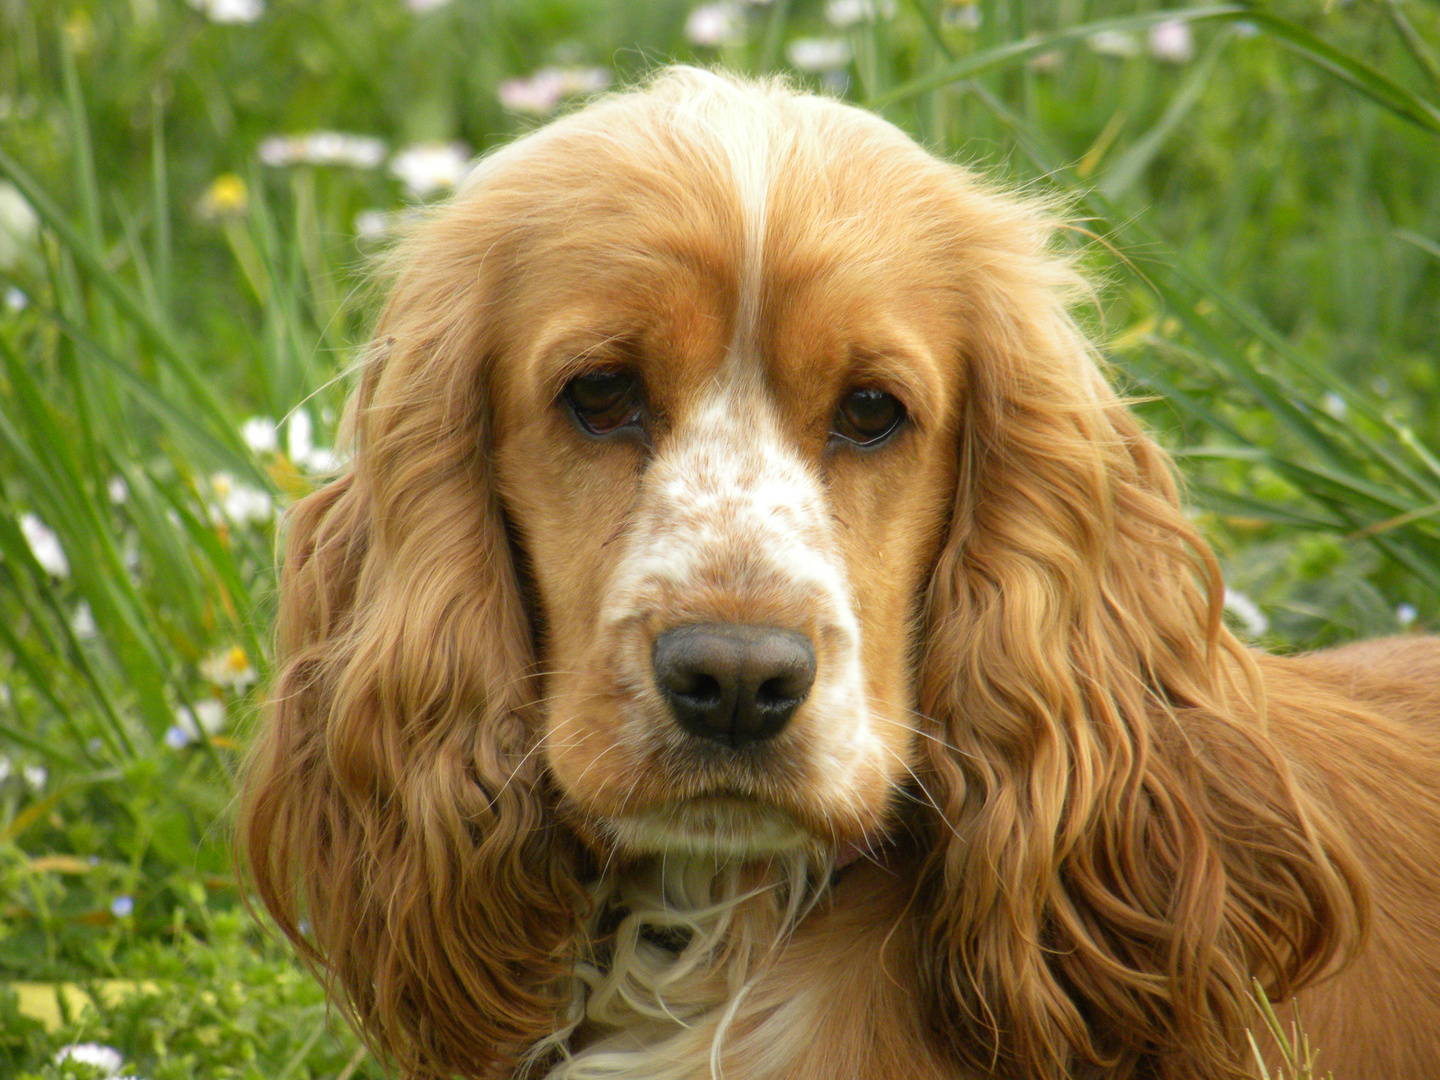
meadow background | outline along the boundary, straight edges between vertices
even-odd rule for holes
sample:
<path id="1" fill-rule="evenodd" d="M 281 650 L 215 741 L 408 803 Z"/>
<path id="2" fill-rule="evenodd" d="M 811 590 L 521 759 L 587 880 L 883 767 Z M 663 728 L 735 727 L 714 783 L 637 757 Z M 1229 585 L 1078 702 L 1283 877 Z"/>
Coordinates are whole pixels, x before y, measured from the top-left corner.
<path id="1" fill-rule="evenodd" d="M 285 505 L 337 464 L 332 427 L 377 297 L 365 286 L 367 262 L 416 205 L 445 195 L 467 161 L 590 92 L 632 81 L 668 59 L 778 72 L 876 108 L 942 154 L 1072 201 L 1070 237 L 1102 284 L 1087 319 L 1190 481 L 1190 499 L 1227 565 L 1230 615 L 1245 634 L 1273 648 L 1303 648 L 1365 634 L 1434 630 L 1440 616 L 1440 6 L 1420 0 L 1290 0 L 1171 9 L 1117 0 L 744 0 L 699 5 L 673 0 L 0 0 L 0 1077 L 265 1078 L 382 1077 L 308 978 L 245 911 L 231 871 L 227 819 L 237 769 L 266 681 L 276 525 Z"/>

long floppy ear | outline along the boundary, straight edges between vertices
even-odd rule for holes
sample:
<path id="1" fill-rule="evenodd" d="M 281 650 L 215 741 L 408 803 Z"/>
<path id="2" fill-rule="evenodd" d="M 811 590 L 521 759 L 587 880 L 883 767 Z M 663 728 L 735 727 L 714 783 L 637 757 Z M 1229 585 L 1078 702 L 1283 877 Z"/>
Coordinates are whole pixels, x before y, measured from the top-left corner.
<path id="1" fill-rule="evenodd" d="M 1169 461 L 1103 381 L 1090 347 L 1066 310 L 1080 282 L 1063 260 L 1045 251 L 1050 226 L 1043 211 L 996 199 L 986 225 L 968 229 L 967 320 L 974 328 L 965 363 L 957 491 L 951 528 L 930 584 L 921 669 L 921 710 L 944 728 L 926 745 L 925 786 L 937 809 L 921 887 L 928 996 L 957 1053 L 980 1073 L 1005 1077 L 1134 1076 L 1205 1078 L 1244 1076 L 1251 976 L 1278 997 L 1294 990 L 1350 946 L 1364 900 L 1344 842 L 1300 788 L 1267 732 L 1266 697 L 1256 664 L 1221 622 L 1222 586 L 1214 556 L 1181 512 Z"/>
<path id="2" fill-rule="evenodd" d="M 347 411 L 354 458 L 343 476 L 296 504 L 288 516 L 278 632 L 279 671 L 245 781 L 239 838 L 260 896 L 376 1050 L 414 1078 L 491 1075 L 556 1026 L 570 966 L 569 949 L 583 905 L 570 841 L 551 816 L 527 710 L 533 707 L 531 631 L 487 459 L 489 401 L 485 365 L 490 354 L 479 231 L 461 208 L 430 224 L 401 254 L 402 272 L 377 331 L 377 346 Z"/>

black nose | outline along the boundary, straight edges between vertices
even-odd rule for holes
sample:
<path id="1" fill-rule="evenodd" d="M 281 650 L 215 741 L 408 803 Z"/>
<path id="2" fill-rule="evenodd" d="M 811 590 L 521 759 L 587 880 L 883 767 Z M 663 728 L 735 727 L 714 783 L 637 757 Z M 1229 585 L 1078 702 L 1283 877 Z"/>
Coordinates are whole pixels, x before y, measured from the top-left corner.
<path id="1" fill-rule="evenodd" d="M 652 659 L 657 685 L 669 704 L 680 727 L 691 734 L 735 749 L 769 739 L 782 731 L 813 685 L 817 665 L 813 645 L 804 634 L 781 629 L 734 624 L 717 625 L 695 624 L 667 631 L 656 639 Z"/>

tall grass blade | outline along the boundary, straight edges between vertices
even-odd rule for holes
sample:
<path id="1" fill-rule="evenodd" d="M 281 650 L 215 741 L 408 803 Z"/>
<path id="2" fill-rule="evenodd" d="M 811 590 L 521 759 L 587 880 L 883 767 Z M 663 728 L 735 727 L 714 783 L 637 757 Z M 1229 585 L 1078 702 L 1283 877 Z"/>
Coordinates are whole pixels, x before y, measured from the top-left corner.
<path id="1" fill-rule="evenodd" d="M 1104 19 L 1029 37 L 979 52 L 945 65 L 933 72 L 880 93 L 868 96 L 865 103 L 876 109 L 911 99 L 934 89 L 996 69 L 1004 67 L 1105 32 L 1133 32 L 1145 30 L 1163 22 L 1178 20 L 1191 23 L 1245 18 L 1252 10 L 1244 4 L 1224 4 L 1155 12 L 1133 16 Z"/>
<path id="2" fill-rule="evenodd" d="M 1317 373 L 1277 332 L 1168 247 L 1143 223 L 1120 213 L 1102 194 L 1085 189 L 1074 177 L 1054 164 L 1059 157 L 982 86 L 974 85 L 973 92 L 1008 126 L 1039 168 L 1078 191 L 1099 217 L 1114 222 L 1123 247 L 1145 251 L 1151 271 L 1145 279 L 1196 344 L 1195 356 L 1230 381 L 1239 383 L 1318 459 L 1314 463 L 1299 462 L 1290 451 L 1256 446 L 1267 465 L 1331 514 L 1343 533 L 1361 535 L 1386 556 L 1434 587 L 1440 587 L 1440 539 L 1429 516 L 1411 513 L 1440 499 L 1440 475 L 1431 470 L 1434 458 L 1427 454 L 1403 458 L 1352 422 L 1343 424 L 1303 403 L 1308 396 L 1260 368 L 1249 354 L 1247 341 L 1257 341 L 1298 376 L 1336 389 L 1369 422 L 1384 427 L 1380 412 L 1335 375 Z M 1166 390 L 1166 397 L 1204 423 L 1248 444 L 1241 431 L 1221 422 L 1213 410 L 1197 407 L 1195 398 Z M 1369 524 L 1404 517 L 1407 523 L 1392 532 L 1363 532 Z M 1219 317 L 1238 325 L 1249 337 L 1219 323 Z M 1215 309 L 1215 315 L 1201 315 L 1202 300 Z"/>
<path id="3" fill-rule="evenodd" d="M 212 438 L 230 449 L 234 467 L 250 472 L 263 483 L 213 389 L 175 339 L 174 334 L 110 268 L 96 246 L 87 241 L 31 175 L 4 150 L 0 148 L 0 173 L 11 181 L 31 205 L 44 223 L 60 240 L 67 252 L 86 273 L 86 279 L 112 301 L 180 378 L 201 416 L 208 424 Z"/>
<path id="4" fill-rule="evenodd" d="M 1201 60 L 1190 72 L 1179 90 L 1170 100 L 1164 113 L 1150 129 L 1130 146 L 1099 178 L 1097 189 L 1109 200 L 1116 200 L 1131 189 L 1154 161 L 1180 124 L 1192 111 L 1209 83 L 1217 59 L 1228 43 L 1228 35 L 1220 35 L 1209 47 Z"/>
<path id="5" fill-rule="evenodd" d="M 1395 236 L 1400 239 L 1416 247 L 1439 260 L 1440 258 L 1440 243 L 1409 230 L 1396 230 Z"/>
<path id="6" fill-rule="evenodd" d="M 1433 85 L 1440 87 L 1440 64 L 1430 46 L 1415 28 L 1400 6 L 1400 0 L 1383 0 L 1388 17 L 1419 68 L 1424 72 Z"/>
<path id="7" fill-rule="evenodd" d="M 1252 8 L 1249 18 L 1282 45 L 1393 113 L 1435 134 L 1440 134 L 1440 108 L 1399 84 L 1357 57 L 1344 52 L 1299 26 L 1260 7 Z"/>
<path id="8" fill-rule="evenodd" d="M 758 71 L 763 72 L 773 71 L 778 68 L 789 23 L 792 0 L 774 0 L 771 12 L 767 22 L 758 62 Z"/>

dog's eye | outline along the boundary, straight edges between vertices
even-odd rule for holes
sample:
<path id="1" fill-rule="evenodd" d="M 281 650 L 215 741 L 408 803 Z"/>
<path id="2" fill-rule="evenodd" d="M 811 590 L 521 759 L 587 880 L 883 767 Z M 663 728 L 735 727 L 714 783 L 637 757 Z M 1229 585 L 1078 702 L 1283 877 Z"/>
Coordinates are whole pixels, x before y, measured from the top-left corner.
<path id="1" fill-rule="evenodd" d="M 643 405 L 639 382 L 635 376 L 623 371 L 601 370 L 578 375 L 565 385 L 562 397 L 580 424 L 591 434 L 604 435 L 639 423 Z"/>
<path id="2" fill-rule="evenodd" d="M 852 390 L 841 402 L 832 426 L 832 434 L 862 447 L 876 446 L 890 437 L 900 426 L 907 415 L 904 405 L 894 396 L 880 389 L 871 387 Z"/>

